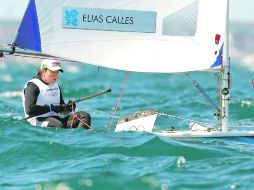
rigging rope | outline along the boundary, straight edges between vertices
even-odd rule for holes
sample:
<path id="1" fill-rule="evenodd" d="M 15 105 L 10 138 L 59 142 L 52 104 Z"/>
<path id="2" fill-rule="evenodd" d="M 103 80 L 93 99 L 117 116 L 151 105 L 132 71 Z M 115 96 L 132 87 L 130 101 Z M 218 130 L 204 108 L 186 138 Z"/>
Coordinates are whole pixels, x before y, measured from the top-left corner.
<path id="1" fill-rule="evenodd" d="M 75 120 L 76 118 L 78 120 L 86 126 L 91 130 L 93 130 L 93 128 L 89 125 L 87 124 L 79 118 L 79 116 L 75 111 L 74 105 L 73 101 L 71 101 L 72 111 L 72 113 L 71 113 L 73 116 L 71 124 L 69 127 L 70 128 L 72 128 Z"/>
<path id="2" fill-rule="evenodd" d="M 125 77 L 121 92 L 119 96 L 118 101 L 115 107 L 114 112 L 112 116 L 112 118 L 110 124 L 108 128 L 108 133 L 110 130 L 115 117 L 116 113 L 117 110 L 120 103 L 120 101 L 121 99 L 126 85 L 128 77 L 130 73 L 130 71 L 127 71 L 125 75 Z"/>
<path id="3" fill-rule="evenodd" d="M 205 98 L 208 102 L 211 108 L 215 113 L 219 112 L 220 109 L 216 104 L 209 96 L 205 91 L 199 84 L 196 80 L 195 80 L 187 73 L 184 74 L 191 80 L 193 84 L 200 92 Z"/>
<path id="4" fill-rule="evenodd" d="M 193 122 L 206 125 L 207 126 L 215 127 L 219 127 L 219 125 L 211 124 L 199 121 L 186 118 L 179 116 L 177 116 L 165 113 L 160 112 L 158 115 L 159 116 L 166 116 L 172 118 L 184 120 Z"/>
<path id="5" fill-rule="evenodd" d="M 215 74 L 217 81 L 217 93 L 219 101 L 220 99 L 220 94 L 221 90 L 219 89 L 221 89 L 220 82 L 219 74 L 217 73 L 215 73 Z"/>

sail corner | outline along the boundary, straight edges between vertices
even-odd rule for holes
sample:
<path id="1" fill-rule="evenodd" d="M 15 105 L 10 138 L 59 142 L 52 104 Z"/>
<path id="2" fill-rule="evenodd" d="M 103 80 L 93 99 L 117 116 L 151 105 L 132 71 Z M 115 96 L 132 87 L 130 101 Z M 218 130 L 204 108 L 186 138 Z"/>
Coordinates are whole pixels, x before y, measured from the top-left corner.
<path id="1" fill-rule="evenodd" d="M 222 61 L 223 51 L 223 45 L 222 45 L 217 56 L 216 61 L 212 64 L 210 68 L 212 68 L 217 67 L 222 65 Z"/>
<path id="2" fill-rule="evenodd" d="M 35 51 L 40 52 L 42 51 L 41 44 L 40 32 L 37 14 L 35 0 L 29 0 L 29 3 L 27 7 L 24 15 L 20 25 L 17 32 L 16 37 L 13 44 L 16 46 L 21 47 L 19 48 L 27 49 Z"/>

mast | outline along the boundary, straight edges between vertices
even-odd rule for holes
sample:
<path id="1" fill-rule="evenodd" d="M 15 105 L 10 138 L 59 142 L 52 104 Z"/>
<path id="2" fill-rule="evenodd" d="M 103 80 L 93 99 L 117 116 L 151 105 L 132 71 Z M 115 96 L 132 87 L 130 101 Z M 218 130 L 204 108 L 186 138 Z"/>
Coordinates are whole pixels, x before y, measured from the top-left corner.
<path id="1" fill-rule="evenodd" d="M 229 102 L 230 98 L 229 89 L 230 88 L 229 84 L 230 76 L 229 57 L 229 28 L 228 30 L 229 24 L 229 0 L 226 0 L 227 5 L 226 12 L 225 32 L 225 34 L 224 47 L 222 65 L 223 65 L 222 82 L 222 94 L 221 96 L 222 100 L 221 107 L 222 125 L 222 131 L 224 132 L 228 131 L 228 127 L 229 123 L 228 124 L 229 118 Z"/>

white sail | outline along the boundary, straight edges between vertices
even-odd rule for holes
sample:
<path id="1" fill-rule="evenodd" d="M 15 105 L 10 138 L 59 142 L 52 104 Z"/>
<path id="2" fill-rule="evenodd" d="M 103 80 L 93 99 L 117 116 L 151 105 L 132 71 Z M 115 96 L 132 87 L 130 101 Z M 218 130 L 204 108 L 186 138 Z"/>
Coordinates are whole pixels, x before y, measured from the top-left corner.
<path id="1" fill-rule="evenodd" d="M 28 7 L 19 29 L 17 35 L 14 45 L 24 48 L 42 52 L 42 53 L 104 67 L 129 71 L 166 73 L 213 69 L 221 65 L 221 57 L 224 39 L 226 16 L 226 0 L 155 0 L 107 0 L 103 1 L 99 0 L 30 0 Z"/>

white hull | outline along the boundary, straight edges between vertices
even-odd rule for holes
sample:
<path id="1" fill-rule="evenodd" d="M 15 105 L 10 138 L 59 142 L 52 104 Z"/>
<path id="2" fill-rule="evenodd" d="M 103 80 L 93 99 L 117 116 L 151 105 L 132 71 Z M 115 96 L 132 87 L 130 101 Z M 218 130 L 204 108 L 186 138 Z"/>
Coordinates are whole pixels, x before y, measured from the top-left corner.
<path id="1" fill-rule="evenodd" d="M 138 132 L 147 132 L 160 136 L 171 138 L 198 138 L 223 138 L 248 137 L 252 137 L 254 140 L 254 131 L 227 131 L 225 132 L 212 130 L 214 131 L 192 130 L 188 130 L 164 131 L 160 131 L 156 132 L 152 131 L 153 125 L 150 124 L 148 125 L 144 123 L 140 124 L 139 122 L 140 122 L 138 119 L 134 125 L 134 122 L 126 123 L 117 126 L 115 132 L 127 131 Z M 146 119 L 150 120 L 154 120 L 156 116 L 150 116 L 151 117 Z M 138 126 L 142 126 L 143 127 L 138 127 Z M 135 124 L 139 123 L 139 125 Z"/>
<path id="2" fill-rule="evenodd" d="M 173 138 L 220 138 L 237 137 L 253 137 L 254 139 L 254 131 L 229 131 L 225 132 L 221 131 L 197 131 L 187 130 L 185 131 L 169 131 L 151 132 L 154 134 L 161 136 Z"/>
<path id="3" fill-rule="evenodd" d="M 120 119 L 115 129 L 115 132 L 126 131 L 146 132 L 151 132 L 154 126 L 155 121 L 157 117 L 157 112 L 155 111 L 150 110 L 146 110 L 144 111 L 140 111 L 128 116 L 126 116 Z"/>
<path id="4" fill-rule="evenodd" d="M 246 137 L 253 137 L 254 139 L 254 131 L 224 131 L 212 129 L 213 128 L 210 129 L 197 123 L 191 122 L 189 126 L 190 130 L 169 130 L 159 131 L 157 132 L 153 131 L 155 121 L 157 117 L 158 114 L 159 113 L 153 110 L 143 110 L 145 111 L 140 111 L 130 115 L 124 117 L 120 119 L 116 127 L 115 132 L 127 131 L 144 132 L 148 132 L 157 135 L 165 137 L 174 138 L 213 138 Z"/>

